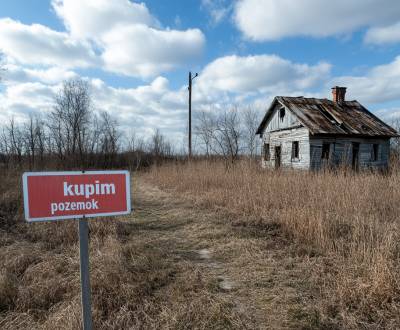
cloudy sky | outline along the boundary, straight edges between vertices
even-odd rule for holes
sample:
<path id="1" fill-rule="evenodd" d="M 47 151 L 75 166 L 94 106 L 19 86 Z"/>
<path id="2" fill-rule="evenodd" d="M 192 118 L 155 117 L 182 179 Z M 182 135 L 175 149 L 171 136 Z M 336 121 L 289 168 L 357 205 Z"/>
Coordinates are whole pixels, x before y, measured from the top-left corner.
<path id="1" fill-rule="evenodd" d="M 176 141 L 182 141 L 186 129 L 187 95 L 187 77 L 189 69 L 200 74 L 194 83 L 193 111 L 205 110 L 215 111 L 233 104 L 242 107 L 250 105 L 263 113 L 275 95 L 288 95 L 330 98 L 330 86 L 339 85 L 348 87 L 348 99 L 357 99 L 378 115 L 389 121 L 400 114 L 400 1 L 396 0 L 231 0 L 151 0 L 140 2 L 125 0 L 5 0 L 0 2 L 0 50 L 4 55 L 5 70 L 0 88 L 0 123 L 13 117 L 21 121 L 30 113 L 45 113 L 51 110 L 54 94 L 58 91 L 63 80 L 80 76 L 90 81 L 95 109 L 108 111 L 116 116 L 124 129 L 148 136 L 156 127 Z"/>

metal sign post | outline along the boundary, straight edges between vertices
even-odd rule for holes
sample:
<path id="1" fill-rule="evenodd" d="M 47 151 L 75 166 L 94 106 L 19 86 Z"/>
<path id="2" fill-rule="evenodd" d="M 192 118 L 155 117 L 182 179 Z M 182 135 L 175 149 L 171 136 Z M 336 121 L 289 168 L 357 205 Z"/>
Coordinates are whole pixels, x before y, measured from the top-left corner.
<path id="1" fill-rule="evenodd" d="M 89 265 L 89 236 L 88 223 L 87 219 L 84 217 L 79 220 L 79 235 L 80 257 L 80 266 L 81 288 L 82 313 L 83 317 L 83 330 L 92 330 L 91 298 L 90 276 Z"/>
<path id="2" fill-rule="evenodd" d="M 54 221 L 69 219 L 78 219 L 79 225 L 80 269 L 83 324 L 83 330 L 92 330 L 91 295 L 89 265 L 89 241 L 88 218 L 92 217 L 125 215 L 131 213 L 130 180 L 129 171 L 86 171 L 84 172 L 29 172 L 23 174 L 23 187 L 25 218 L 27 222 Z"/>

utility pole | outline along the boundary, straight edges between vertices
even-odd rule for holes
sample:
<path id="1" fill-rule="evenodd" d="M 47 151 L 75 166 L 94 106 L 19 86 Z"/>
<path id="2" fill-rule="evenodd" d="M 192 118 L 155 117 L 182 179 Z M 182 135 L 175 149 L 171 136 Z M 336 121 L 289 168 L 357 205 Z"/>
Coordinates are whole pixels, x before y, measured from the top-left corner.
<path id="1" fill-rule="evenodd" d="M 192 74 L 190 70 L 189 75 L 189 88 L 188 86 L 189 94 L 189 132 L 188 136 L 189 140 L 188 143 L 189 160 L 192 156 L 192 121 L 191 114 L 192 112 L 191 107 L 192 89 L 192 82 L 198 75 L 198 73 L 196 73 L 192 78 Z"/>

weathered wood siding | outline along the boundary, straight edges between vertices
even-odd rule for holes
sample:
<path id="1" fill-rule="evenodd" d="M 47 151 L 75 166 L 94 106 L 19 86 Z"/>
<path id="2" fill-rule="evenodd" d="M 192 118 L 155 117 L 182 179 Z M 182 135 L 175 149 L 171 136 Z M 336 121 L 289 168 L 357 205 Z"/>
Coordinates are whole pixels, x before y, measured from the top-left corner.
<path id="1" fill-rule="evenodd" d="M 306 169 L 318 170 L 326 166 L 337 166 L 341 164 L 352 166 L 353 152 L 353 143 L 359 143 L 358 169 L 364 169 L 369 168 L 384 169 L 388 168 L 390 148 L 389 139 L 385 138 L 328 137 L 310 135 L 309 130 L 303 126 L 296 116 L 289 110 L 285 108 L 284 117 L 280 115 L 281 104 L 277 104 L 273 110 L 272 115 L 266 124 L 262 136 L 264 152 L 264 145 L 268 144 L 269 148 L 270 160 L 265 160 L 263 151 L 262 164 L 263 167 L 268 167 L 275 168 L 277 163 L 276 146 L 280 147 L 281 151 L 280 164 L 282 168 Z M 322 159 L 322 153 L 323 143 L 329 143 L 329 160 Z M 299 142 L 299 158 L 293 158 L 292 155 L 293 142 Z M 374 143 L 379 145 L 378 156 L 376 161 L 371 158 Z"/>
<path id="2" fill-rule="evenodd" d="M 284 129 L 291 127 L 298 126 L 301 124 L 299 120 L 297 118 L 292 112 L 287 109 L 285 109 L 285 116 L 281 119 L 279 115 L 279 110 L 283 107 L 279 104 L 273 109 L 273 113 L 272 116 L 266 126 L 264 132 L 269 132 Z"/>
<path id="3" fill-rule="evenodd" d="M 270 160 L 266 161 L 262 157 L 262 166 L 274 168 L 276 164 L 275 146 L 281 146 L 281 164 L 282 168 L 305 169 L 309 169 L 310 161 L 310 154 L 309 131 L 303 127 L 299 128 L 287 129 L 286 130 L 271 132 L 265 132 L 263 135 L 263 144 L 269 144 L 270 152 Z M 292 142 L 297 141 L 299 142 L 299 159 L 292 159 Z"/>
<path id="4" fill-rule="evenodd" d="M 373 168 L 380 169 L 386 169 L 389 163 L 390 147 L 389 139 L 369 138 L 338 138 L 316 137 L 310 136 L 310 169 L 317 170 L 327 165 L 336 165 L 345 164 L 351 167 L 352 163 L 353 149 L 353 143 L 359 143 L 359 169 Z M 322 153 L 322 147 L 323 143 L 330 143 L 329 158 L 328 164 L 325 160 L 321 159 Z M 377 161 L 371 159 L 373 144 L 379 144 Z"/>

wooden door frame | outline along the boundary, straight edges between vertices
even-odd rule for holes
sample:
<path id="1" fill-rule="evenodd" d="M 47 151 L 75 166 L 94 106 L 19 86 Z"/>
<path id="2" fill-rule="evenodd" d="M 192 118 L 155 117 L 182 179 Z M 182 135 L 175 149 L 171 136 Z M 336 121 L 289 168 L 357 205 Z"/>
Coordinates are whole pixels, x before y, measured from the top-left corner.
<path id="1" fill-rule="evenodd" d="M 281 167 L 282 153 L 282 149 L 281 145 L 277 145 L 274 147 L 275 159 L 275 168 L 277 169 Z M 279 153 L 278 151 L 279 149 Z"/>
<path id="2" fill-rule="evenodd" d="M 353 170 L 358 171 L 359 169 L 360 147 L 360 143 L 358 142 L 352 142 L 352 166 Z M 355 150 L 357 151 L 355 155 Z M 357 146 L 356 148 L 354 147 Z"/>

